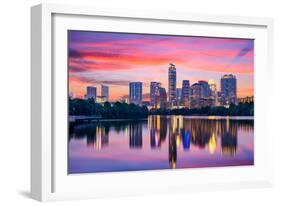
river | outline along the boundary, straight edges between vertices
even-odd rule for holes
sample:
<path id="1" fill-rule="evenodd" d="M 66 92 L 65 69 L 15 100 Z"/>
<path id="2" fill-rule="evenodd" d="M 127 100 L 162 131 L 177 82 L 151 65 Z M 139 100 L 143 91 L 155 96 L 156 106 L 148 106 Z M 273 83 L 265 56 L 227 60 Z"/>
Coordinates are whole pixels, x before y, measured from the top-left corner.
<path id="1" fill-rule="evenodd" d="M 253 117 L 224 117 L 164 116 L 149 116 L 148 119 L 140 120 L 107 121 L 78 124 L 70 128 L 69 133 L 68 162 L 68 174 L 122 171 L 150 170 L 157 169 L 184 168 L 195 168 L 225 166 L 231 166 L 254 165 L 254 122 Z"/>

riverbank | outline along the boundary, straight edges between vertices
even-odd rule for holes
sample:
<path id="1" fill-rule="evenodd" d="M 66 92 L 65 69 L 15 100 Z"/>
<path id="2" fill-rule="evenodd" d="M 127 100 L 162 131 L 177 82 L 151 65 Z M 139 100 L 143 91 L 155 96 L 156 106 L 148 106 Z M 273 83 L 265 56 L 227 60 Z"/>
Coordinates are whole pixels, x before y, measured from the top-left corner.
<path id="1" fill-rule="evenodd" d="M 148 109 L 148 107 L 144 105 L 136 105 L 132 103 L 130 104 L 118 102 L 112 103 L 107 102 L 103 104 L 95 103 L 94 99 L 86 100 L 78 99 L 69 100 L 69 114 L 76 116 L 84 116 L 84 119 L 96 119 L 94 117 L 101 116 L 97 119 L 138 119 L 145 118 L 149 115 L 172 115 L 195 116 L 254 116 L 254 102 L 234 104 L 229 105 L 228 107 L 222 106 L 218 106 L 212 107 L 208 106 L 199 108 L 191 108 L 193 109 L 185 108 L 174 108 Z M 86 117 L 93 116 L 90 118 Z"/>
<path id="2" fill-rule="evenodd" d="M 168 119 L 175 117 L 177 118 L 181 117 L 184 119 L 199 119 L 218 120 L 222 120 L 226 119 L 233 120 L 254 120 L 254 116 L 213 116 L 195 115 L 148 115 L 148 117 L 146 118 L 136 118 L 120 119 L 122 118 L 116 119 L 93 119 L 77 121 L 76 123 L 81 123 L 86 122 L 86 123 L 93 122 L 126 122 L 131 121 L 129 122 L 135 121 L 133 122 L 140 121 L 145 121 L 149 119 L 150 118 L 155 118 L 159 117 L 161 118 L 165 117 Z M 75 123 L 76 122 L 69 122 L 71 123 Z M 73 119 L 73 116 L 72 117 Z"/>

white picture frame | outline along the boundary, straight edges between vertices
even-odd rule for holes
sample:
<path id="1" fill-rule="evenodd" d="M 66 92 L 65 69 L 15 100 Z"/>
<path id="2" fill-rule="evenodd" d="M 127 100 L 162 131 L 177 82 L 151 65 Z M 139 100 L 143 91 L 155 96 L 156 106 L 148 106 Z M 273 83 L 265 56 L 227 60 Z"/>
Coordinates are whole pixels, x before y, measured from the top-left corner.
<path id="1" fill-rule="evenodd" d="M 37 200 L 45 201 L 105 197 L 125 195 L 176 192 L 201 191 L 217 189 L 225 189 L 273 186 L 273 138 L 268 121 L 270 114 L 267 109 L 271 106 L 271 94 L 273 71 L 273 20 L 268 18 L 246 17 L 192 14 L 171 12 L 167 13 L 113 9 L 51 4 L 41 4 L 31 8 L 31 82 L 31 111 L 31 197 Z M 188 33 L 192 35 L 201 34 L 208 36 L 237 37 L 254 38 L 258 40 L 259 49 L 255 50 L 255 135 L 255 165 L 251 167 L 189 169 L 158 171 L 121 172 L 117 174 L 113 173 L 108 174 L 80 175 L 70 178 L 65 169 L 67 163 L 65 142 L 67 138 L 66 122 L 67 118 L 65 97 L 67 86 L 64 65 L 67 58 L 65 43 L 65 30 L 73 28 L 89 30 L 93 29 L 92 21 L 96 18 L 106 18 L 107 31 L 121 31 L 147 32 L 144 27 L 150 28 L 152 32 L 170 34 L 166 30 L 160 30 L 166 24 L 172 25 L 179 34 L 186 34 L 184 29 L 186 25 L 201 26 Z M 159 22 L 158 32 L 153 24 Z M 263 136 L 266 140 L 262 145 L 260 140 Z M 137 22 L 141 26 L 129 27 Z M 119 28 L 116 27 L 116 19 L 120 22 Z M 154 185 L 150 184 L 151 180 L 154 180 Z M 100 31 L 104 28 L 100 25 Z M 58 134 L 63 138 L 57 138 Z"/>

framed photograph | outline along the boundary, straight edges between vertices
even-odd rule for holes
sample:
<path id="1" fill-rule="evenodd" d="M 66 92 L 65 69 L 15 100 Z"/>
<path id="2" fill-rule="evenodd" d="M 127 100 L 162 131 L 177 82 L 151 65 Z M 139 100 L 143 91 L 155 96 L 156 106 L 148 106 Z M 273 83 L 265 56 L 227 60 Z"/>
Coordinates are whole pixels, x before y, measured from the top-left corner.
<path id="1" fill-rule="evenodd" d="M 123 195 L 197 191 L 220 189 L 272 186 L 273 138 L 267 119 L 270 113 L 272 86 L 272 35 L 273 21 L 267 18 L 203 15 L 168 12 L 131 11 L 47 4 L 35 6 L 31 9 L 32 71 L 32 110 L 31 193 L 33 198 L 42 201 L 117 196 Z"/>

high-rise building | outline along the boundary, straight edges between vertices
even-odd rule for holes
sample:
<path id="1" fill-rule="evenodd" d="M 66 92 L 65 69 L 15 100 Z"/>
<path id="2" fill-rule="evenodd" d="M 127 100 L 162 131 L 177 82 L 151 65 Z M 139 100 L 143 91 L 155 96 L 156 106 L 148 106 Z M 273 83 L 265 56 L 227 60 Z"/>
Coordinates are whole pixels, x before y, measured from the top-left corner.
<path id="1" fill-rule="evenodd" d="M 211 91 L 211 97 L 214 101 L 214 105 L 217 106 L 218 106 L 218 101 L 217 90 L 215 81 L 211 79 L 211 80 L 208 81 L 209 86 Z"/>
<path id="2" fill-rule="evenodd" d="M 142 103 L 142 82 L 130 82 L 129 85 L 129 93 L 130 103 L 135 103 L 133 104 L 141 105 Z"/>
<path id="3" fill-rule="evenodd" d="M 168 80 L 168 92 L 169 102 L 172 106 L 175 103 L 176 99 L 176 68 L 174 64 L 170 63 L 169 65 Z"/>
<path id="4" fill-rule="evenodd" d="M 161 87 L 161 83 L 157 82 L 151 82 L 150 87 L 150 106 L 152 106 L 154 108 L 166 108 L 167 98 L 166 89 Z"/>
<path id="5" fill-rule="evenodd" d="M 216 84 L 214 80 L 212 79 L 211 78 L 208 82 L 211 92 L 211 95 L 212 97 L 215 92 L 216 94 Z"/>
<path id="6" fill-rule="evenodd" d="M 203 96 L 203 88 L 202 84 L 196 83 L 194 83 L 190 88 L 190 108 L 200 108 L 200 101 Z"/>
<path id="7" fill-rule="evenodd" d="M 221 96 L 221 91 L 217 91 L 217 98 L 218 106 L 222 105 Z"/>
<path id="8" fill-rule="evenodd" d="M 203 96 L 204 90 L 203 85 L 198 83 L 194 83 L 190 88 L 190 98 L 194 106 L 194 107 L 198 107 L 200 106 L 199 103 L 201 98 L 203 98 L 204 94 Z"/>
<path id="9" fill-rule="evenodd" d="M 180 107 L 182 104 L 182 88 L 176 88 L 176 104 L 174 104 L 178 107 Z"/>
<path id="10" fill-rule="evenodd" d="M 89 86 L 85 89 L 87 90 L 86 93 L 86 99 L 91 99 L 92 97 L 95 101 L 97 94 L 97 92 L 96 87 Z"/>
<path id="11" fill-rule="evenodd" d="M 182 83 L 182 97 L 181 95 L 183 105 L 187 107 L 188 105 L 189 107 L 189 103 L 190 89 L 190 81 L 188 80 L 183 80 Z"/>
<path id="12" fill-rule="evenodd" d="M 185 100 L 183 99 L 188 99 L 189 98 L 190 90 L 190 81 L 188 80 L 183 80 L 182 85 L 182 99 Z"/>
<path id="13" fill-rule="evenodd" d="M 211 93 L 211 90 L 209 85 L 207 81 L 201 80 L 197 82 L 202 85 L 203 89 L 203 94 L 202 92 L 203 97 L 210 97 Z"/>
<path id="14" fill-rule="evenodd" d="M 177 88 L 176 91 L 176 98 L 177 102 L 180 102 L 182 98 L 182 88 Z"/>
<path id="15" fill-rule="evenodd" d="M 162 87 L 160 87 L 159 90 L 159 102 L 158 104 L 160 108 L 166 108 L 167 106 L 167 96 L 166 89 Z"/>
<path id="16" fill-rule="evenodd" d="M 207 107 L 211 107 L 215 105 L 215 101 L 211 96 L 211 90 L 208 83 L 205 81 L 200 81 L 197 83 L 193 84 L 190 88 L 190 108 L 198 108 Z"/>
<path id="17" fill-rule="evenodd" d="M 157 82 L 151 82 L 150 85 L 150 105 L 155 108 L 157 105 L 157 98 L 158 98 L 160 94 L 159 93 L 159 88 L 161 87 L 161 83 Z"/>
<path id="18" fill-rule="evenodd" d="M 221 101 L 222 105 L 236 104 L 237 102 L 237 81 L 235 76 L 231 74 L 227 74 L 229 75 L 224 75 L 221 79 Z"/>
<path id="19" fill-rule="evenodd" d="M 108 101 L 109 99 L 109 87 L 105 85 L 101 85 L 101 96 L 105 98 L 105 101 Z"/>

